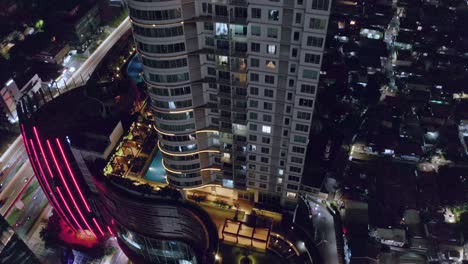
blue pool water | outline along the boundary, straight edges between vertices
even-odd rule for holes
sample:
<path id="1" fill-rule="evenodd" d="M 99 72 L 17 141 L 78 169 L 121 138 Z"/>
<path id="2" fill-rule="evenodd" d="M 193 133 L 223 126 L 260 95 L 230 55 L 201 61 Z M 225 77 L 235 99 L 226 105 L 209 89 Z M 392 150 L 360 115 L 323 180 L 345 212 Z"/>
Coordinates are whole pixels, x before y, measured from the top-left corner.
<path id="1" fill-rule="evenodd" d="M 131 60 L 128 65 L 127 69 L 127 73 L 129 77 L 130 77 L 138 84 L 142 82 L 143 82 L 143 77 L 139 75 L 142 71 L 143 70 L 141 62 L 139 60 L 137 55 L 135 55 Z"/>
<path id="2" fill-rule="evenodd" d="M 148 171 L 144 177 L 147 181 L 148 180 L 166 184 L 165 173 L 165 171 L 162 165 L 162 152 L 158 151 L 149 167 Z"/>

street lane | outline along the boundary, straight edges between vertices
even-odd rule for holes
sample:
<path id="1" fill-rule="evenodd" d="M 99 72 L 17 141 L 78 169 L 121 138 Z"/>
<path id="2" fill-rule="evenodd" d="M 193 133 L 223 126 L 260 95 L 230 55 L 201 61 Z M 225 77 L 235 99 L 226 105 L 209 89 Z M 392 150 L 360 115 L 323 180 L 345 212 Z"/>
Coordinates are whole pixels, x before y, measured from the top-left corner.
<path id="1" fill-rule="evenodd" d="M 315 240 L 318 250 L 323 258 L 325 264 L 333 264 L 340 263 L 337 248 L 334 220 L 332 215 L 328 212 L 327 208 L 323 205 L 321 201 L 307 194 L 307 199 L 313 212 L 312 221 L 313 221 Z"/>
<path id="2" fill-rule="evenodd" d="M 8 185 L 4 187 L 4 189 L 0 195 L 0 200 L 5 200 L 5 204 L 0 208 L 0 214 L 4 216 L 7 210 L 12 204 L 16 199 L 23 189 L 28 180 L 34 177 L 34 173 L 29 161 L 28 159 L 22 166 Z"/>
<path id="3" fill-rule="evenodd" d="M 0 209 L 0 214 L 4 215 L 8 207 L 10 207 L 13 202 L 21 191 L 24 186 L 24 179 L 33 177 L 34 173 L 30 164 L 20 135 L 8 149 L 0 158 L 0 165 L 2 176 L 0 176 L 0 184 L 3 184 L 0 195 L 0 200 L 5 199 L 5 203 Z M 101 44 L 80 67 L 79 69 L 76 69 L 71 78 L 67 81 L 67 85 L 71 85 L 74 79 L 77 82 L 86 81 L 107 53 L 118 40 L 131 28 L 131 24 L 129 18 L 126 18 Z"/>
<path id="4" fill-rule="evenodd" d="M 11 145 L 0 157 L 0 167 L 2 171 L 4 166 L 5 165 L 9 162 L 6 162 L 11 159 L 13 155 L 17 151 L 22 148 L 22 142 L 20 137 L 17 137 L 13 143 Z"/>
<path id="5" fill-rule="evenodd" d="M 24 148 L 20 148 L 22 149 L 18 149 L 6 165 L 5 169 L 2 171 L 2 175 L 0 179 L 1 190 L 3 190 L 7 186 L 27 160 L 28 158 Z"/>
<path id="6" fill-rule="evenodd" d="M 130 19 L 127 17 L 98 47 L 78 69 L 74 72 L 71 78 L 66 81 L 67 86 L 74 86 L 75 82 L 77 84 L 82 83 L 87 81 L 98 65 L 102 60 L 108 52 L 114 45 L 124 34 L 130 30 L 131 26 Z"/>
<path id="7" fill-rule="evenodd" d="M 40 215 L 42 211 L 48 202 L 44 193 L 38 184 L 38 186 L 31 195 L 33 197 L 25 206 L 21 211 L 21 213 L 16 223 L 19 226 L 14 226 L 17 232 L 20 237 L 24 238 L 36 221 Z M 37 181 L 35 178 L 34 180 L 36 183 Z M 21 200 L 22 199 L 24 201 L 22 196 Z"/>

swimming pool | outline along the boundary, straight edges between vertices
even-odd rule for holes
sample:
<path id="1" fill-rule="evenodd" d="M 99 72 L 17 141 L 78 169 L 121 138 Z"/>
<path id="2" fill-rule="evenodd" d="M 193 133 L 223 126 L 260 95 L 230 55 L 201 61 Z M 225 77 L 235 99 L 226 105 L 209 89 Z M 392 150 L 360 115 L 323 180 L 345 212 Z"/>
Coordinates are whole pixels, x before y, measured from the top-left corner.
<path id="1" fill-rule="evenodd" d="M 143 76 L 139 75 L 142 71 L 143 70 L 142 65 L 137 55 L 135 55 L 130 61 L 127 68 L 127 72 L 128 76 L 138 84 L 142 82 L 143 82 Z"/>
<path id="2" fill-rule="evenodd" d="M 158 152 L 153 159 L 145 176 L 143 177 L 147 180 L 156 182 L 166 184 L 165 171 L 162 165 L 162 154 L 159 150 Z"/>

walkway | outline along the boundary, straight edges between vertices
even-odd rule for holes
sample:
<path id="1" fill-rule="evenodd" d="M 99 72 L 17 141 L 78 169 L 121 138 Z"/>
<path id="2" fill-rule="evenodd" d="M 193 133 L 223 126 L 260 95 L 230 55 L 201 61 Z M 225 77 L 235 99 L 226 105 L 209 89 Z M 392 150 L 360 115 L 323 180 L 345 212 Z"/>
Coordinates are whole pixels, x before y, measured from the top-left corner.
<path id="1" fill-rule="evenodd" d="M 338 255 L 336 238 L 334 221 L 333 217 L 327 209 L 328 208 L 317 199 L 309 195 L 307 197 L 313 215 L 312 218 L 314 229 L 313 231 L 317 248 L 324 261 L 324 264 L 334 264 L 341 263 Z"/>

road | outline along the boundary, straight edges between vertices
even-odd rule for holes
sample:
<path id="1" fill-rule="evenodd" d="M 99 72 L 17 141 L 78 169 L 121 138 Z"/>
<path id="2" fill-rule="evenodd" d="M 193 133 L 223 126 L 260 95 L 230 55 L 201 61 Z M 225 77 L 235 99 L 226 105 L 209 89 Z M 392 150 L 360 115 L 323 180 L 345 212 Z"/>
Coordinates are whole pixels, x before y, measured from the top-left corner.
<path id="1" fill-rule="evenodd" d="M 21 211 L 21 213 L 17 221 L 18 227 L 15 227 L 17 233 L 20 237 L 24 238 L 28 233 L 31 229 L 35 222 L 38 218 L 45 206 L 48 202 L 46 198 L 44 193 L 40 187 L 38 187 L 33 191 L 32 196 L 33 198 L 25 206 Z"/>
<path id="2" fill-rule="evenodd" d="M 324 261 L 324 264 L 333 264 L 340 263 L 337 248 L 334 220 L 332 215 L 328 211 L 326 207 L 317 199 L 311 196 L 307 196 L 307 200 L 308 200 L 313 211 L 313 215 L 312 219 L 314 228 L 315 240 L 318 250 Z"/>
<path id="3" fill-rule="evenodd" d="M 4 154 L 0 159 L 3 162 L 1 162 L 0 181 L 1 189 L 3 190 L 15 176 L 20 168 L 21 168 L 28 158 L 24 148 L 20 137 L 18 137 L 12 145 Z"/>
<path id="4" fill-rule="evenodd" d="M 33 180 L 34 174 L 22 141 L 20 135 L 9 148 L 0 156 L 0 184 L 4 187 L 1 187 L 0 200 L 5 199 L 5 204 L 0 208 L 0 212 L 3 216 L 8 208 L 14 206 L 13 203 L 19 199 L 26 184 L 30 184 Z M 43 211 L 43 204 L 46 203 L 46 198 L 41 188 L 36 188 L 33 195 L 38 197 L 32 200 L 23 208 L 18 220 L 16 223 L 20 224 L 18 231 L 22 237 L 27 237 L 28 245 L 33 249 L 36 254 L 40 252 L 39 256 L 46 263 L 57 263 L 56 261 L 48 262 L 52 259 L 57 260 L 57 252 L 45 248 L 39 236 L 39 232 L 42 227 L 47 221 L 51 208 L 49 204 Z M 132 26 L 128 18 L 121 23 L 81 65 L 66 82 L 69 87 L 79 83 L 86 82 L 107 53 L 114 45 Z M 127 263 L 126 256 L 119 251 L 112 258 L 112 263 Z"/>
<path id="5" fill-rule="evenodd" d="M 52 207 L 49 205 L 47 205 L 42 212 L 39 217 L 34 223 L 30 231 L 27 236 L 23 240 L 39 259 L 41 263 L 46 264 L 52 264 L 61 263 L 61 251 L 53 248 L 45 248 L 44 243 L 40 237 L 40 232 L 43 227 L 46 226 L 49 217 L 52 213 Z"/>
<path id="6" fill-rule="evenodd" d="M 30 183 L 31 178 L 35 176 L 32 168 L 28 160 L 23 164 L 9 184 L 6 186 L 4 188 L 0 195 L 0 200 L 5 200 L 5 204 L 0 208 L 0 215 L 4 215 L 9 207 L 15 202 L 25 186 Z"/>
<path id="7" fill-rule="evenodd" d="M 2 176 L 0 176 L 0 182 L 2 190 L 0 194 L 0 199 L 6 199 L 6 204 L 0 209 L 0 213 L 3 215 L 7 209 L 17 197 L 24 185 L 24 179 L 27 178 L 33 177 L 33 171 L 28 160 L 28 158 L 20 136 L 19 136 L 12 145 L 0 158 L 0 165 Z M 127 18 L 113 31 L 78 69 L 76 69 L 71 78 L 67 80 L 67 85 L 71 85 L 73 80 L 77 80 L 78 83 L 83 78 L 84 82 L 88 80 L 91 74 L 107 53 L 118 40 L 130 29 L 131 25 L 129 18 Z"/>
<path id="8" fill-rule="evenodd" d="M 131 27 L 131 23 L 129 18 L 126 18 L 98 47 L 86 60 L 80 67 L 81 68 L 76 69 L 72 76 L 66 82 L 68 86 L 74 86 L 74 84 L 82 83 L 87 81 L 98 65 L 102 60 L 108 52 L 114 45 Z"/>
<path id="9" fill-rule="evenodd" d="M 11 145 L 0 157 L 0 167 L 3 171 L 4 164 L 5 166 L 8 162 L 7 161 L 11 159 L 15 152 L 22 148 L 22 142 L 20 137 L 19 137 L 15 139 L 15 140 Z"/>

